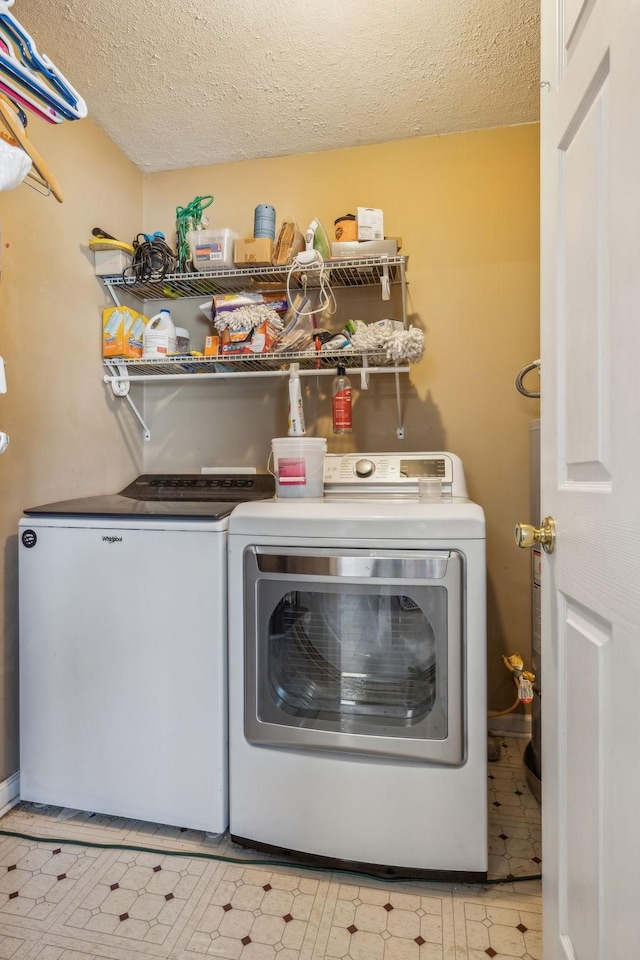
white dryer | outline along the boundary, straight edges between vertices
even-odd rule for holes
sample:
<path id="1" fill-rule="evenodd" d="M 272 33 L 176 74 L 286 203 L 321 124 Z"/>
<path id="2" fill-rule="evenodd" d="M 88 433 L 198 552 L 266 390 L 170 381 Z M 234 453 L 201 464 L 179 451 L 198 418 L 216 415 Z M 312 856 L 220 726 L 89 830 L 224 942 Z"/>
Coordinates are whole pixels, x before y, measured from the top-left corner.
<path id="1" fill-rule="evenodd" d="M 229 522 L 230 824 L 232 839 L 243 845 L 331 863 L 366 865 L 368 871 L 439 878 L 482 879 L 487 869 L 485 523 L 482 508 L 468 500 L 462 462 L 451 453 L 329 455 L 325 462 L 325 497 L 321 500 L 274 500 L 238 505 Z M 431 480 L 429 500 L 420 498 L 420 478 Z"/>

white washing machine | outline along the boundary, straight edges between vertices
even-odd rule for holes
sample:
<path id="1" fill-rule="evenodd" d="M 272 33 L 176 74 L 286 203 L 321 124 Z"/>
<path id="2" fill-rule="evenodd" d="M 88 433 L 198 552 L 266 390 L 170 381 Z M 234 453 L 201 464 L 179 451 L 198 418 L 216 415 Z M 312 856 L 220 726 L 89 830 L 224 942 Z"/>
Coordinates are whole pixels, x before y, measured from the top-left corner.
<path id="1" fill-rule="evenodd" d="M 400 874 L 452 879 L 483 879 L 487 870 L 485 524 L 482 508 L 468 500 L 462 462 L 449 452 L 398 454 L 328 455 L 325 464 L 325 497 L 321 500 L 280 499 L 240 505 L 229 518 L 230 829 L 233 840 L 242 845 L 340 865 L 356 864 L 383 875 Z M 418 489 L 427 486 L 427 500 Z"/>
<path id="2" fill-rule="evenodd" d="M 227 518 L 239 500 L 273 495 L 273 479 L 269 475 L 219 475 L 143 475 L 118 495 L 83 498 L 31 508 L 20 524 L 19 574 L 20 622 L 20 794 L 24 800 L 220 833 L 228 826 L 226 624 Z"/>

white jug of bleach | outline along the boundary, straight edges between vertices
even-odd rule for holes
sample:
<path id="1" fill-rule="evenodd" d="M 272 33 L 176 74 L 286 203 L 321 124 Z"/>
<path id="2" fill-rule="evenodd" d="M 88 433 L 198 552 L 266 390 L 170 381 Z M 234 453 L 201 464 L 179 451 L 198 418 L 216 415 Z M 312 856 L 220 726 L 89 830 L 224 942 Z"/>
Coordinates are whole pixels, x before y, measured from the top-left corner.
<path id="1" fill-rule="evenodd" d="M 163 309 L 147 323 L 143 332 L 143 347 L 142 360 L 154 360 L 165 358 L 170 354 L 176 354 L 176 329 L 168 309 Z"/>

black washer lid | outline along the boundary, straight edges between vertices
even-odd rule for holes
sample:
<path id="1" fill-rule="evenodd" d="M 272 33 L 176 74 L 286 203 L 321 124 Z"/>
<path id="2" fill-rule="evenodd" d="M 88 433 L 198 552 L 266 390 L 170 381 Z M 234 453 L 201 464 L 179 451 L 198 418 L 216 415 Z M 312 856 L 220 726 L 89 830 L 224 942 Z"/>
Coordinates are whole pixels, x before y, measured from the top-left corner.
<path id="1" fill-rule="evenodd" d="M 212 475 L 192 474 L 179 474 L 141 475 L 118 494 L 87 497 L 57 502 L 29 508 L 22 511 L 27 515 L 89 516 L 119 518 L 142 516 L 180 519 L 185 518 L 223 519 L 228 516 L 239 502 L 272 498 L 276 484 L 271 474 L 228 474 Z"/>

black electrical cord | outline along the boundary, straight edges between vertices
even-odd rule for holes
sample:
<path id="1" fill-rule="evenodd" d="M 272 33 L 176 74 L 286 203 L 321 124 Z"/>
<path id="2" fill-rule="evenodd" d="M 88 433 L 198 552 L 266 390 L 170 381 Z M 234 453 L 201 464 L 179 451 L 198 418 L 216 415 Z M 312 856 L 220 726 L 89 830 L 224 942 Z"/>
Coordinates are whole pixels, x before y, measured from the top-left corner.
<path id="1" fill-rule="evenodd" d="M 123 279 L 128 282 L 155 282 L 162 281 L 166 275 L 174 272 L 176 264 L 175 254 L 165 241 L 159 238 L 146 239 L 144 234 L 138 234 L 133 242 L 134 252 L 131 263 L 123 272 Z"/>
<path id="2" fill-rule="evenodd" d="M 114 844 L 74 839 L 43 837 L 25 833 L 0 829 L 0 836 L 12 836 L 29 841 L 56 844 L 65 843 L 100 849 L 132 850 L 162 856 L 184 857 L 198 859 L 203 859 L 245 866 L 259 866 L 307 869 L 316 872 L 339 873 L 362 877 L 384 883 L 432 882 L 442 884 L 442 880 L 431 881 L 415 877 L 384 877 L 353 869 L 320 866 L 298 863 L 292 860 L 288 861 L 236 858 L 210 853 L 168 850 L 125 844 Z M 471 885 L 495 885 L 514 882 L 534 881 L 543 879 L 541 874 L 525 876 L 509 876 L 502 878 L 493 878 L 480 881 L 472 881 Z"/>

